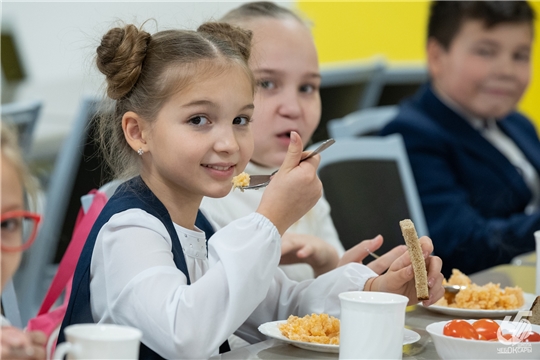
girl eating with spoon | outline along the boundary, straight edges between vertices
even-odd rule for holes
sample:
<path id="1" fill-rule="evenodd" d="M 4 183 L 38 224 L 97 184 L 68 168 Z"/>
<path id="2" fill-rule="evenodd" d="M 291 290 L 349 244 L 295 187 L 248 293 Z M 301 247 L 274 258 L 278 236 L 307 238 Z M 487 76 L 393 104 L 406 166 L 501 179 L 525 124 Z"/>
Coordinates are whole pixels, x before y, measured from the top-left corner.
<path id="1" fill-rule="evenodd" d="M 63 329 L 68 325 L 87 322 L 120 324 L 135 327 L 143 331 L 140 358 L 206 358 L 228 349 L 227 339 L 233 332 L 250 342 L 264 340 L 256 328 L 262 323 L 313 312 L 339 313 L 339 292 L 366 289 L 401 293 L 416 303 L 416 293 L 408 254 L 398 258 L 384 275 L 379 276 L 367 267 L 356 263 L 343 266 L 316 279 L 299 283 L 288 279 L 278 266 L 281 255 L 281 235 L 316 203 L 321 195 L 321 184 L 316 174 L 320 155 L 301 162 L 303 145 L 301 137 L 293 130 L 283 164 L 267 188 L 256 211 L 233 222 L 216 232 L 207 243 L 205 235 L 195 224 L 202 197 L 223 197 L 230 191 L 232 178 L 243 171 L 253 152 L 252 118 L 253 114 L 254 82 L 248 63 L 251 47 L 251 32 L 223 23 L 205 23 L 195 31 L 171 30 L 150 34 L 132 25 L 113 28 L 104 35 L 97 51 L 97 67 L 107 78 L 107 94 L 114 102 L 115 111 L 101 119 L 100 128 L 105 154 L 118 174 L 130 179 L 119 187 L 103 209 L 88 238 L 78 263 L 69 304 L 58 341 L 63 341 Z M 422 244 L 429 275 L 433 280 L 430 301 L 438 299 L 442 294 L 439 258 L 427 256 L 433 250 L 430 239 L 423 237 Z"/>

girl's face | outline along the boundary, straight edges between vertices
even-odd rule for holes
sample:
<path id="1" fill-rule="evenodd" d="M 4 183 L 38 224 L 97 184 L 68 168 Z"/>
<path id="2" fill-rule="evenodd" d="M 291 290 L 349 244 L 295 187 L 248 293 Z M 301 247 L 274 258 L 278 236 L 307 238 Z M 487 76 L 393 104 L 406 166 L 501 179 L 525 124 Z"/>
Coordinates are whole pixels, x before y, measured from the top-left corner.
<path id="1" fill-rule="evenodd" d="M 193 77 L 194 81 L 190 85 L 171 97 L 164 105 L 153 122 L 146 138 L 148 152 L 143 155 L 143 172 L 147 180 L 174 190 L 179 196 L 200 201 L 202 196 L 223 197 L 230 192 L 232 186 L 231 179 L 243 171 L 253 153 L 253 140 L 250 123 L 253 112 L 253 90 L 251 81 L 243 68 L 237 64 L 227 64 L 218 68 L 199 70 Z"/>
<path id="2" fill-rule="evenodd" d="M 309 29 L 294 19 L 259 18 L 241 25 L 253 31 L 253 46 L 250 64 L 258 86 L 255 98 L 255 111 L 253 117 L 253 131 L 255 143 L 255 150 L 251 160 L 257 164 L 269 167 L 279 167 L 285 158 L 290 140 L 290 132 L 294 130 L 299 133 L 304 144 L 308 142 L 320 121 L 321 111 L 321 104 L 319 92 L 320 76 L 317 52 Z"/>
<path id="3" fill-rule="evenodd" d="M 23 189 L 20 177 L 14 166 L 2 154 L 1 159 L 1 213 L 3 214 L 11 211 L 20 210 L 24 210 L 24 204 Z M 21 258 L 21 252 L 2 252 L 1 257 L 1 286 L 0 290 L 4 288 L 5 285 L 14 274 L 19 265 Z M 6 229 L 2 223 L 2 234 L 5 231 L 13 231 L 6 227 Z M 22 233 L 20 233 L 21 238 L 22 240 Z"/>

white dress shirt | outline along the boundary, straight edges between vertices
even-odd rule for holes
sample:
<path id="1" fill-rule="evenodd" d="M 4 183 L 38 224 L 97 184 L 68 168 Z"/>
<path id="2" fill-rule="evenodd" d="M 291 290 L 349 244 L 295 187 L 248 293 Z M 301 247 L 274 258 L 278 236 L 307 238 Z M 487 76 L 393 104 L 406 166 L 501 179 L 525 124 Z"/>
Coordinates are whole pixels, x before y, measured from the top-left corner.
<path id="1" fill-rule="evenodd" d="M 96 322 L 122 324 L 136 327 L 143 332 L 142 342 L 164 358 L 207 358 L 218 353 L 218 347 L 233 333 L 251 343 L 266 339 L 257 329 L 259 325 L 268 321 L 283 320 L 292 314 L 301 316 L 313 312 L 340 316 L 339 292 L 362 290 L 368 278 L 377 275 L 362 264 L 349 264 L 312 280 L 299 283 L 288 279 L 278 267 L 280 256 L 280 236 L 274 225 L 262 215 L 254 213 L 233 222 L 216 233 L 208 242 L 208 259 L 202 231 L 186 229 L 174 224 L 183 248 L 191 282 L 188 287 L 186 277 L 173 262 L 171 238 L 162 222 L 141 209 L 131 209 L 112 216 L 99 232 L 92 255 L 90 280 L 92 316 Z"/>
<path id="2" fill-rule="evenodd" d="M 209 198 L 205 197 L 202 202 L 200 208 L 215 230 L 222 228 L 233 221 L 256 211 L 264 193 L 264 189 L 241 191 L 238 189 L 231 191 L 225 198 Z M 311 210 L 287 230 L 288 233 L 312 235 L 322 239 L 334 247 L 340 257 L 344 254 L 344 249 L 340 241 L 330 215 L 330 206 L 323 196 Z M 298 281 L 314 278 L 314 272 L 311 266 L 307 264 L 280 265 L 280 267 L 289 278 Z M 249 163 L 244 171 L 250 175 L 258 175 L 269 174 L 278 169 L 266 168 Z"/>

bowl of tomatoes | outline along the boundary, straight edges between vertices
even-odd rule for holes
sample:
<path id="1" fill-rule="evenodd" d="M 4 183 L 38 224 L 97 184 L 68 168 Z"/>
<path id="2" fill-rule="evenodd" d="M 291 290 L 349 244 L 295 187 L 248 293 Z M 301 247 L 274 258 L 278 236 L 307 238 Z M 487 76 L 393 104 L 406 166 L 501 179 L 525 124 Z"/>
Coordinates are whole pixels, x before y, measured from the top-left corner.
<path id="1" fill-rule="evenodd" d="M 540 326 L 531 324 L 527 320 L 523 319 L 516 321 L 512 320 L 474 319 L 469 320 L 457 319 L 456 320 L 436 322 L 427 326 L 426 330 L 432 338 L 438 355 L 443 359 L 540 359 Z"/>

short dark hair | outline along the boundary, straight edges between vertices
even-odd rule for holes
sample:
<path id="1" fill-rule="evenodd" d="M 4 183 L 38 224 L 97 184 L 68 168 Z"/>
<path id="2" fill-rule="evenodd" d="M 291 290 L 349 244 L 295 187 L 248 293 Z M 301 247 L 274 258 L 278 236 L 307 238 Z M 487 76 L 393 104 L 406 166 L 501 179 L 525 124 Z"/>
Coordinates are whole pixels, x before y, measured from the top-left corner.
<path id="1" fill-rule="evenodd" d="M 531 25 L 531 30 L 535 16 L 535 12 L 527 1 L 433 1 L 430 6 L 430 12 L 428 26 L 428 39 L 435 38 L 445 49 L 449 48 L 452 41 L 466 20 L 479 20 L 483 21 L 486 28 L 489 29 L 501 23 L 527 23 Z"/>

